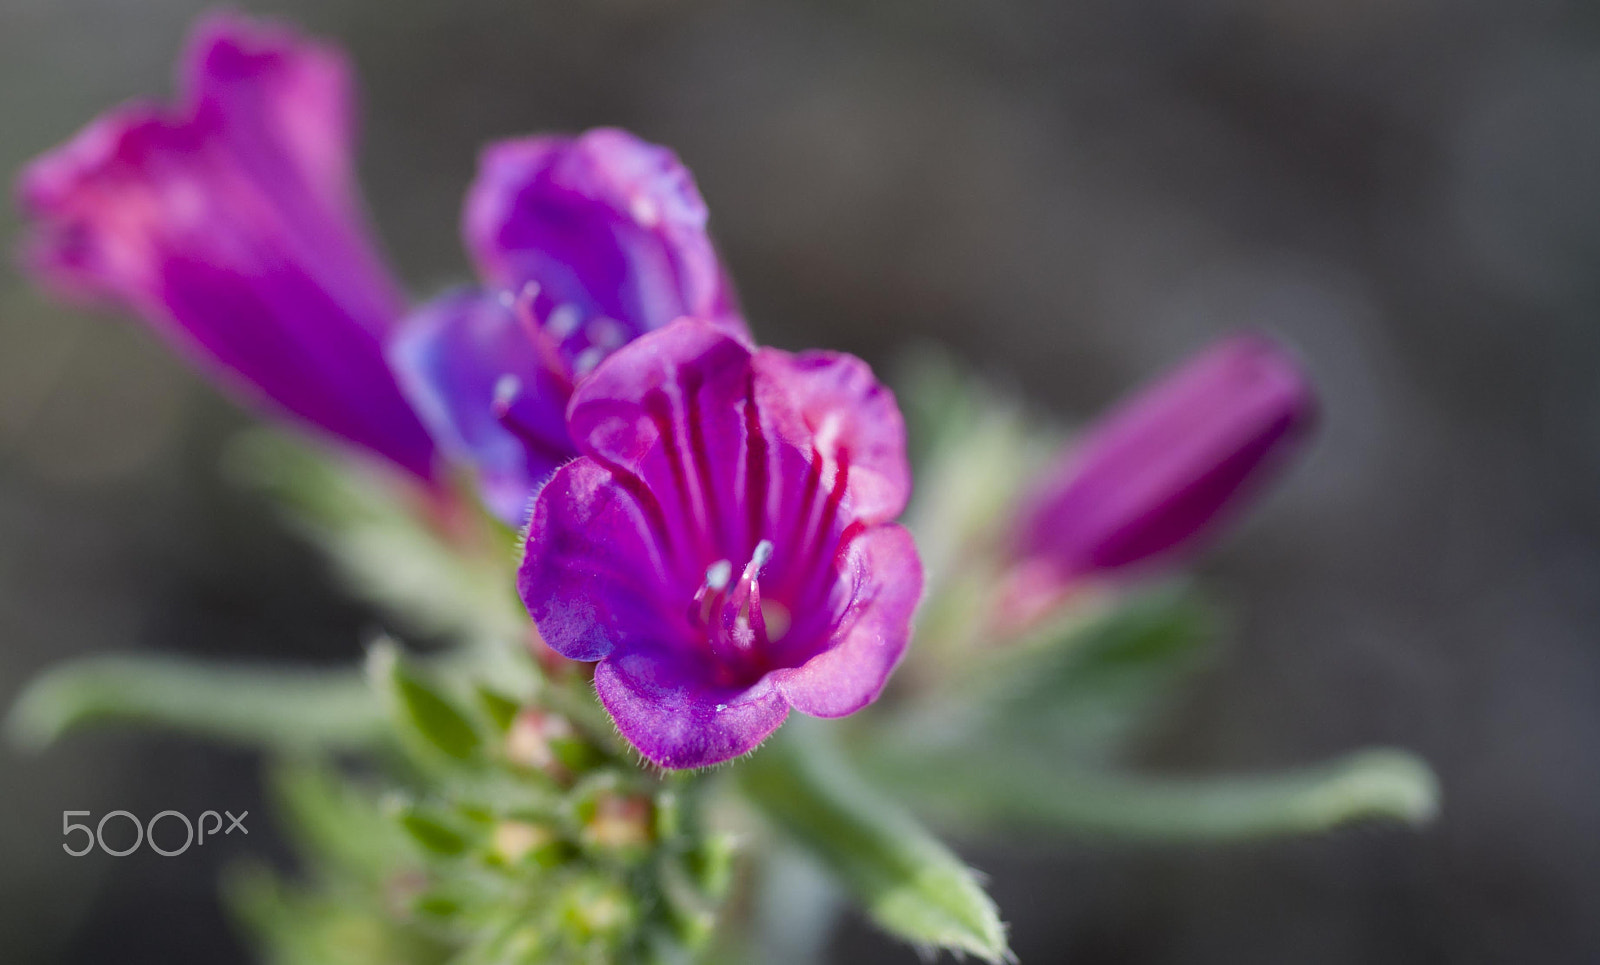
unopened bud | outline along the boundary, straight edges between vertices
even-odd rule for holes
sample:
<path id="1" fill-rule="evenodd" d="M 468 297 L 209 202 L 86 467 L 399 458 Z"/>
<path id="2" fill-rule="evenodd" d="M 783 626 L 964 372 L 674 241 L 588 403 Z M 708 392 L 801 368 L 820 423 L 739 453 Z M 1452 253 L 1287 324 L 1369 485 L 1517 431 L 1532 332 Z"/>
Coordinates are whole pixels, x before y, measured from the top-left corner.
<path id="1" fill-rule="evenodd" d="M 581 833 L 583 842 L 588 847 L 605 851 L 626 852 L 641 850 L 649 845 L 653 838 L 653 816 L 651 801 L 645 796 L 601 792 L 593 802 L 593 812 L 584 823 Z"/>
<path id="2" fill-rule="evenodd" d="M 542 866 L 549 867 L 560 862 L 566 855 L 567 847 L 551 829 L 543 825 L 523 821 L 507 820 L 496 824 L 491 836 L 491 854 L 497 862 L 507 865 L 515 865 L 531 860 Z"/>
<path id="3" fill-rule="evenodd" d="M 514 718 L 506 738 L 505 757 L 516 765 L 546 773 L 560 780 L 569 776 L 566 768 L 557 755 L 553 743 L 571 738 L 573 733 L 570 723 L 562 716 L 537 710 L 524 710 Z"/>
<path id="4" fill-rule="evenodd" d="M 562 922 L 572 939 L 582 942 L 597 940 L 611 941 L 620 937 L 633 925 L 637 910 L 635 901 L 626 890 L 614 882 L 593 878 L 577 881 L 565 896 L 562 909 Z"/>

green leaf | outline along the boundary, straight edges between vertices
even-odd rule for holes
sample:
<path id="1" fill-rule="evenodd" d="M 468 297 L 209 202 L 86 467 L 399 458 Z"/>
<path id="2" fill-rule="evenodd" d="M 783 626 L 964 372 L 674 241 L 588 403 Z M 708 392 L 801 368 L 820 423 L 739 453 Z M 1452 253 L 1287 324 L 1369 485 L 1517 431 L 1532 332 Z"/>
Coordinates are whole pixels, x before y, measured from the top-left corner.
<path id="1" fill-rule="evenodd" d="M 1257 839 L 1323 832 L 1351 823 L 1380 821 L 1422 826 L 1432 820 L 1438 809 L 1438 783 L 1428 766 L 1414 755 L 1394 749 L 1369 749 L 1321 765 L 1258 776 L 1178 778 L 1048 767 L 1047 763 L 987 748 L 960 755 L 914 756 L 898 753 L 873 756 L 871 765 L 916 799 L 919 809 L 953 824 L 1044 829 L 1075 835 L 1177 842 L 1212 842 Z"/>
<path id="2" fill-rule="evenodd" d="M 1178 586 L 1151 591 L 1084 625 L 1062 631 L 1045 645 L 1023 643 L 1032 653 L 1019 653 L 1019 659 L 994 696 L 1001 702 L 997 739 L 1009 745 L 1019 742 L 1050 745 L 1093 758 L 1115 750 L 1143 724 L 1147 724 L 1178 684 L 1203 665 L 1215 649 L 1217 617 L 1199 598 Z"/>
<path id="3" fill-rule="evenodd" d="M 454 857 L 464 853 L 468 846 L 468 837 L 442 817 L 413 806 L 402 806 L 398 816 L 400 825 L 413 841 L 426 851 L 439 856 Z"/>
<path id="4" fill-rule="evenodd" d="M 521 706 L 518 702 L 490 688 L 480 684 L 474 687 L 475 692 L 479 705 L 498 730 L 502 732 L 509 730 Z"/>
<path id="5" fill-rule="evenodd" d="M 467 762 L 477 760 L 483 741 L 477 729 L 464 712 L 438 690 L 412 670 L 393 645 L 385 643 L 374 646 L 369 656 L 369 672 L 376 686 L 388 695 L 395 714 L 408 731 L 421 738 L 427 745 L 453 760 Z"/>
<path id="6" fill-rule="evenodd" d="M 297 761 L 275 765 L 270 771 L 268 784 L 279 823 L 296 845 L 296 851 L 305 862 L 333 873 L 348 875 L 369 884 L 381 883 L 404 860 L 403 841 L 392 822 L 385 820 L 378 795 L 322 763 Z"/>
<path id="7" fill-rule="evenodd" d="M 899 807 L 875 794 L 858 780 L 803 721 L 795 721 L 736 770 L 745 794 L 775 826 L 819 859 L 883 929 L 912 944 L 972 954 L 988 962 L 1002 962 L 1011 956 L 996 908 L 979 884 L 976 874 Z"/>
<path id="8" fill-rule="evenodd" d="M 93 724 L 133 724 L 172 730 L 259 747 L 291 751 L 364 748 L 381 741 L 384 730 L 383 712 L 358 671 L 289 669 L 238 663 L 209 663 L 162 656 L 100 656 L 71 661 L 52 668 L 29 684 L 14 704 L 5 723 L 11 739 L 25 748 L 42 749 L 68 732 Z"/>

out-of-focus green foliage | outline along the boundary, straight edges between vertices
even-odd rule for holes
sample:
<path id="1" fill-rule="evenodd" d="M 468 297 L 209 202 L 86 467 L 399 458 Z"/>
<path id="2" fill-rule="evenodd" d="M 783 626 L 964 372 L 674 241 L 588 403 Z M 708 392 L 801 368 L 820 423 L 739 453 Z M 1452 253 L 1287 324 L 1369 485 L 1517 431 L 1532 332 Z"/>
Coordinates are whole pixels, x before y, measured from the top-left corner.
<path id="1" fill-rule="evenodd" d="M 796 721 L 738 770 L 742 788 L 761 812 L 786 835 L 803 846 L 833 872 L 877 924 L 890 933 L 918 947 L 971 954 L 993 963 L 1011 957 L 998 911 L 971 870 L 897 804 L 867 788 L 823 742 L 815 727 Z"/>

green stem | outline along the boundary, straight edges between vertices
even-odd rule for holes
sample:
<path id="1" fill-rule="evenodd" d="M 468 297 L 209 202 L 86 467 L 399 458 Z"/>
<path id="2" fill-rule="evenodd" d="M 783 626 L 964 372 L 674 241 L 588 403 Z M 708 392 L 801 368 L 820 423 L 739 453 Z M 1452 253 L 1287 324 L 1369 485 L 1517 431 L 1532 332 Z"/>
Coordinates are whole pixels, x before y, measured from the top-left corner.
<path id="1" fill-rule="evenodd" d="M 1323 764 L 1269 775 L 1209 778 L 1161 778 L 1082 770 L 1041 768 L 1038 762 L 975 756 L 966 759 L 890 757 L 875 759 L 874 773 L 911 794 L 921 809 L 960 825 L 1018 825 L 1082 835 L 1171 842 L 1221 842 L 1314 833 L 1361 821 L 1392 821 L 1418 826 L 1428 823 L 1438 812 L 1438 782 L 1426 764 L 1412 754 L 1394 749 L 1371 749 Z"/>
<path id="2" fill-rule="evenodd" d="M 244 664 L 211 664 L 157 656 L 101 656 L 59 664 L 31 682 L 16 701 L 4 723 L 13 742 L 27 749 L 43 749 L 70 731 L 95 723 L 125 723 L 151 726 L 289 751 L 367 747 L 381 740 L 387 720 L 360 670 L 285 669 Z"/>

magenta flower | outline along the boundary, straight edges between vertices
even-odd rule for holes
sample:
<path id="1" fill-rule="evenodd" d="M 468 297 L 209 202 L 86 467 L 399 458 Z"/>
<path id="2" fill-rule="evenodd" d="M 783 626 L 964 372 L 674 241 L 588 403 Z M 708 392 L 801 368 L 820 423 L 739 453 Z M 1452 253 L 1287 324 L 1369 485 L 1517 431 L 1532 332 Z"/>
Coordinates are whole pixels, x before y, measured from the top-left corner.
<path id="1" fill-rule="evenodd" d="M 32 162 L 18 180 L 18 201 L 34 223 L 24 251 L 28 266 L 65 293 L 110 301 L 133 310 L 228 387 L 383 456 L 421 478 L 432 477 L 434 445 L 402 396 L 384 358 L 381 340 L 403 310 L 401 295 L 364 231 L 352 175 L 352 94 L 348 67 L 338 50 L 302 39 L 288 30 L 232 16 L 214 16 L 200 23 L 188 42 L 180 79 L 183 100 L 174 109 L 151 103 L 130 104 L 99 118 L 64 146 Z"/>
<path id="2" fill-rule="evenodd" d="M 621 731 L 645 757 L 665 768 L 693 768 L 725 761 L 753 749 L 784 720 L 791 706 L 815 717 L 847 716 L 875 699 L 904 650 L 922 583 L 921 565 L 908 531 L 890 522 L 904 508 L 910 485 L 902 418 L 892 396 L 857 358 L 834 353 L 757 350 L 702 320 L 684 319 L 632 342 L 609 357 L 573 392 L 566 425 L 582 456 L 560 468 L 535 498 L 518 590 L 546 643 L 571 660 L 594 661 L 596 691 Z"/>
<path id="3" fill-rule="evenodd" d="M 1086 577 L 1118 575 L 1175 562 L 1198 549 L 1220 524 L 1259 491 L 1299 447 L 1314 422 L 1316 406 L 1312 390 L 1294 360 L 1262 336 L 1237 336 L 1219 343 L 1125 403 L 1095 425 L 1035 483 L 1015 524 L 1014 553 L 1022 561 L 1013 590 L 1029 597 L 1045 595 Z"/>
<path id="4" fill-rule="evenodd" d="M 390 355 L 403 386 L 439 443 L 458 460 L 476 466 L 487 505 L 508 522 L 522 523 L 533 488 L 578 451 L 566 431 L 566 404 L 575 384 L 614 349 L 685 314 L 712 320 L 732 333 L 747 338 L 729 283 L 706 231 L 707 212 L 690 175 L 673 153 L 615 129 L 596 129 L 575 138 L 537 137 L 494 144 L 485 150 L 464 210 L 464 237 L 486 286 L 450 292 L 416 312 L 393 342 Z"/>

